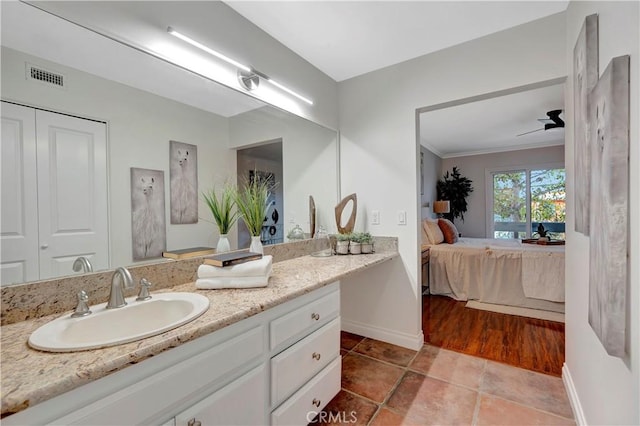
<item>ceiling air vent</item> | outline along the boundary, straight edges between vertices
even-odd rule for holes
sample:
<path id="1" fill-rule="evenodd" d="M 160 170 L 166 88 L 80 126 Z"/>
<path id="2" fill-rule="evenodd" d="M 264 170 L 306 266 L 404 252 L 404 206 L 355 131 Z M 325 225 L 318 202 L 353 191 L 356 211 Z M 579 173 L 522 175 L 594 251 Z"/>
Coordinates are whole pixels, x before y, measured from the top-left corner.
<path id="1" fill-rule="evenodd" d="M 64 87 L 64 75 L 57 73 L 55 73 L 33 65 L 27 64 L 28 78 L 48 84 L 53 85 L 60 88 Z"/>

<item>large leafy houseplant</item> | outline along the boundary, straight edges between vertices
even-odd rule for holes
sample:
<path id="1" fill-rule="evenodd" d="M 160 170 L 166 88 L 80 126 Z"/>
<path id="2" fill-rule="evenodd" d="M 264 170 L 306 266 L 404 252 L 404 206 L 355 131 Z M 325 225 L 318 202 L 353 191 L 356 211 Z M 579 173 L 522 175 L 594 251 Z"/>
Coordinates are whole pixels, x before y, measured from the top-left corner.
<path id="1" fill-rule="evenodd" d="M 464 222 L 464 213 L 467 212 L 467 203 L 466 199 L 473 190 L 472 184 L 471 180 L 461 175 L 457 167 L 453 167 L 452 172 L 447 171 L 444 175 L 442 179 L 438 180 L 437 185 L 437 196 L 439 200 L 448 200 L 450 204 L 450 212 L 443 215 L 452 222 L 459 216 Z"/>

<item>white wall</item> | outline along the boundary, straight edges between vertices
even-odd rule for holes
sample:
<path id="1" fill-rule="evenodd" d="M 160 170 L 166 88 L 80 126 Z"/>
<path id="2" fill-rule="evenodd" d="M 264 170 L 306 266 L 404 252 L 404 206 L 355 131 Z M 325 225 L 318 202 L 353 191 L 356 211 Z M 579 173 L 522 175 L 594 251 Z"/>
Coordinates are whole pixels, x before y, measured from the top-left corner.
<path id="1" fill-rule="evenodd" d="M 639 63 L 640 47 L 639 42 L 640 10 L 638 2 L 592 2 L 572 1 L 567 9 L 566 66 L 570 73 L 565 93 L 566 141 L 565 153 L 567 177 L 567 236 L 566 259 L 566 362 L 564 377 L 577 400 L 578 408 L 578 421 L 590 424 L 640 424 L 640 259 L 638 254 L 640 249 L 640 182 L 639 109 L 640 87 Z M 626 54 L 630 55 L 630 205 L 629 262 L 630 290 L 627 295 L 629 312 L 628 320 L 630 344 L 629 358 L 625 361 L 608 355 L 588 323 L 589 269 L 589 238 L 574 231 L 575 217 L 574 187 L 581 184 L 574 179 L 573 121 L 573 94 L 572 53 L 585 17 L 596 12 L 599 16 L 599 71 L 603 72 L 612 58 Z"/>
<path id="2" fill-rule="evenodd" d="M 400 258 L 388 274 L 365 273 L 343 280 L 342 327 L 390 342 L 414 348 L 420 347 L 423 338 L 421 328 L 421 301 L 419 295 L 419 240 L 418 225 L 420 217 L 419 202 L 419 144 L 416 137 L 416 109 L 422 107 L 565 76 L 565 14 L 558 14 L 358 77 L 339 83 L 339 121 L 341 133 L 341 179 L 342 195 L 357 192 L 359 210 L 356 228 L 370 230 L 374 235 L 393 235 L 399 237 Z M 369 225 L 370 212 L 375 209 L 380 211 L 381 225 Z M 407 225 L 398 225 L 396 219 L 398 210 L 407 212 Z"/>
<path id="3" fill-rule="evenodd" d="M 468 198 L 468 210 L 464 217 L 464 221 L 456 219 L 455 224 L 458 230 L 466 237 L 492 238 L 488 233 L 486 222 L 487 207 L 486 202 L 486 184 L 485 179 L 487 169 L 518 166 L 532 166 L 553 163 L 564 163 L 564 145 L 548 147 L 468 156 L 443 159 L 441 172 L 439 178 L 447 171 L 451 172 L 453 166 L 458 167 L 462 175 L 472 180 L 473 191 Z"/>
<path id="4" fill-rule="evenodd" d="M 420 151 L 423 156 L 423 183 L 424 193 L 420 196 L 421 208 L 421 219 L 428 218 L 434 218 L 435 216 L 433 212 L 433 202 L 437 199 L 436 186 L 437 182 L 441 175 L 442 165 L 442 159 L 430 151 L 426 148 L 421 146 Z M 419 186 L 418 190 L 421 190 Z"/>
<path id="5" fill-rule="evenodd" d="M 42 108 L 108 122 L 110 212 L 110 263 L 113 267 L 132 264 L 131 229 L 130 168 L 137 167 L 164 171 L 165 185 L 165 207 L 167 222 L 167 249 L 175 249 L 198 246 L 216 246 L 218 232 L 207 206 L 199 199 L 199 217 L 204 219 L 195 224 L 171 225 L 169 211 L 170 192 L 169 179 L 169 141 L 174 140 L 198 146 L 198 193 L 228 178 L 235 180 L 236 173 L 235 152 L 228 148 L 229 128 L 228 119 L 136 89 L 3 47 L 2 52 L 2 98 Z M 68 85 L 65 91 L 25 79 L 25 61 L 65 75 Z M 235 236 L 230 243 L 235 246 Z"/>
<path id="6" fill-rule="evenodd" d="M 298 223 L 305 232 L 309 232 L 309 195 L 313 196 L 317 208 L 316 223 L 323 226 L 331 233 L 337 232 L 333 210 L 337 202 L 337 181 L 338 177 L 337 162 L 337 132 L 311 122 L 278 111 L 273 108 L 260 108 L 230 118 L 230 147 L 235 149 L 251 146 L 273 140 L 282 140 L 283 154 L 283 170 L 281 184 L 284 190 L 284 235 Z"/>

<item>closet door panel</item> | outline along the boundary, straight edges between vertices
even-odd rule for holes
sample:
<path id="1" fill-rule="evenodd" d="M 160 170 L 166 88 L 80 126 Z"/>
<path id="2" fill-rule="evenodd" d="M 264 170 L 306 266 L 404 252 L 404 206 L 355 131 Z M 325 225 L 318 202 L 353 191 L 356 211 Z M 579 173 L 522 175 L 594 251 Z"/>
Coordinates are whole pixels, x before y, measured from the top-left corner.
<path id="1" fill-rule="evenodd" d="M 0 281 L 2 285 L 37 280 L 39 276 L 38 259 L 38 226 L 36 154 L 35 109 L 2 102 L 1 142 L 1 231 L 0 235 L 2 256 L 0 268 Z"/>
<path id="2" fill-rule="evenodd" d="M 72 264 L 77 256 L 87 256 L 96 270 L 108 268 L 108 225 L 106 151 L 106 126 L 102 123 L 38 110 L 36 114 L 36 126 L 38 150 L 38 198 L 40 231 L 39 235 L 40 251 L 40 279 L 72 274 Z"/>

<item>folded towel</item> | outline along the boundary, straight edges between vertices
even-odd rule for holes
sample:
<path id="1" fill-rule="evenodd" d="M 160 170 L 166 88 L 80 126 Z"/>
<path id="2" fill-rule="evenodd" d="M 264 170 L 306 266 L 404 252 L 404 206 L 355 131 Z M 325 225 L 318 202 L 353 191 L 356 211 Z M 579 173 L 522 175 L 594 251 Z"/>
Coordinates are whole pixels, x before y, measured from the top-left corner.
<path id="1" fill-rule="evenodd" d="M 196 281 L 196 288 L 201 289 L 213 289 L 236 288 L 246 288 L 265 287 L 268 285 L 269 275 L 256 277 L 235 277 L 213 278 L 201 278 Z"/>
<path id="2" fill-rule="evenodd" d="M 272 255 L 267 255 L 258 260 L 255 260 L 230 266 L 223 267 L 201 264 L 198 269 L 198 278 L 234 277 L 262 277 L 267 276 L 270 274 L 272 266 Z"/>

